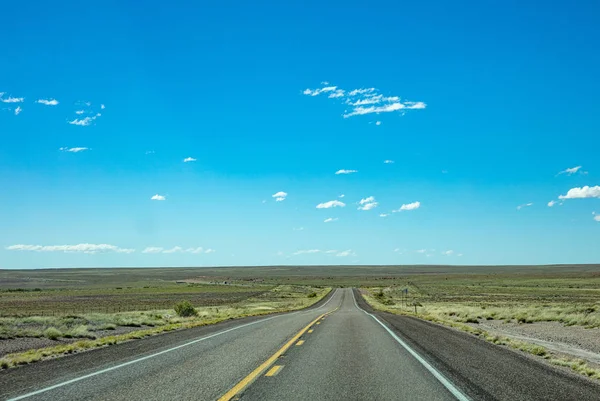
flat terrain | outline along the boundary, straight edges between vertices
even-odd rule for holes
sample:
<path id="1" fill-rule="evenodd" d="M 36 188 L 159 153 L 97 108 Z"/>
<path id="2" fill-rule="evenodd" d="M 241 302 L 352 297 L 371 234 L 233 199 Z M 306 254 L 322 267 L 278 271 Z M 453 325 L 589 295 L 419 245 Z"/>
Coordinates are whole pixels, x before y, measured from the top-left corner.
<path id="1" fill-rule="evenodd" d="M 596 400 L 600 386 L 579 376 L 541 364 L 532 359 L 481 340 L 471 335 L 412 318 L 374 311 L 352 289 L 341 289 L 311 309 L 269 317 L 251 318 L 163 335 L 79 354 L 67 359 L 50 360 L 0 372 L 0 399 L 76 400 L 80 399 L 145 400 L 178 399 L 200 400 L 231 399 L 238 396 L 241 400 L 299 399 L 360 400 L 368 399 L 479 400 Z"/>

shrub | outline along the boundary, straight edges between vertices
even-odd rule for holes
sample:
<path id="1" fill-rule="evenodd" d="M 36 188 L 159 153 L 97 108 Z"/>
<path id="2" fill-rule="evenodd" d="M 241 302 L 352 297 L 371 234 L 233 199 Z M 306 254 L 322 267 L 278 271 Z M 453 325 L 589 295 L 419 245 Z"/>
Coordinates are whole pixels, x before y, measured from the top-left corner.
<path id="1" fill-rule="evenodd" d="M 175 311 L 178 316 L 183 317 L 196 316 L 199 314 L 198 313 L 191 303 L 188 301 L 181 301 L 175 305 Z"/>
<path id="2" fill-rule="evenodd" d="M 317 296 L 316 292 L 311 292 L 307 297 L 309 298 L 313 298 Z"/>
<path id="3" fill-rule="evenodd" d="M 48 339 L 55 340 L 62 336 L 62 332 L 59 330 L 53 327 L 48 327 L 44 332 L 44 336 L 48 338 Z"/>

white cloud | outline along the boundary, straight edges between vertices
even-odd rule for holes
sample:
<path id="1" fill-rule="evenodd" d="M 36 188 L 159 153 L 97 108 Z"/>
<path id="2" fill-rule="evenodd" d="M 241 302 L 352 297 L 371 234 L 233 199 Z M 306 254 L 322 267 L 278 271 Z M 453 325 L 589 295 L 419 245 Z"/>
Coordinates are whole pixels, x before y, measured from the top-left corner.
<path id="1" fill-rule="evenodd" d="M 105 109 L 105 105 L 103 104 L 102 103 L 100 107 L 103 111 Z"/>
<path id="2" fill-rule="evenodd" d="M 365 211 L 370 210 L 378 206 L 378 202 L 376 202 L 374 197 L 370 195 L 370 197 L 362 199 L 359 203 L 360 205 L 357 210 L 363 210 Z"/>
<path id="3" fill-rule="evenodd" d="M 396 210 L 393 210 L 394 213 L 397 212 L 414 210 L 420 208 L 421 204 L 419 201 L 417 201 L 412 203 L 406 204 L 402 204 L 400 208 Z"/>
<path id="4" fill-rule="evenodd" d="M 335 207 L 344 207 L 347 205 L 346 204 L 340 201 L 336 200 L 332 200 L 327 202 L 321 203 L 316 206 L 317 209 L 325 209 Z"/>
<path id="5" fill-rule="evenodd" d="M 356 256 L 355 252 L 351 250 L 345 250 L 340 252 L 335 255 L 337 257 L 343 257 L 352 256 Z"/>
<path id="6" fill-rule="evenodd" d="M 9 96 L 8 98 L 0 98 L 0 101 L 4 103 L 20 103 L 24 101 L 24 98 L 18 98 Z"/>
<path id="7" fill-rule="evenodd" d="M 123 248 L 113 245 L 107 244 L 97 244 L 81 243 L 83 244 L 71 245 L 52 245 L 48 246 L 36 245 L 26 245 L 22 244 L 16 245 L 12 245 L 5 248 L 8 250 L 24 251 L 47 252 L 83 253 L 89 254 L 110 252 L 125 253 L 131 253 L 135 252 L 135 249 Z"/>
<path id="8" fill-rule="evenodd" d="M 594 220 L 600 222 L 600 215 L 596 214 L 595 214 L 593 218 Z"/>
<path id="9" fill-rule="evenodd" d="M 162 253 L 169 254 L 174 253 L 178 253 L 184 251 L 182 250 L 184 249 L 179 246 L 175 246 L 172 248 L 163 250 Z"/>
<path id="10" fill-rule="evenodd" d="M 381 217 L 386 217 L 390 215 L 386 213 L 382 213 L 378 216 Z"/>
<path id="11" fill-rule="evenodd" d="M 391 164 L 396 163 L 392 160 L 384 160 L 384 162 L 382 163 L 387 164 Z"/>
<path id="12" fill-rule="evenodd" d="M 353 108 L 351 111 L 346 111 L 343 116 L 345 118 L 360 115 L 389 112 L 410 110 L 411 109 L 422 109 L 426 108 L 426 104 L 422 102 L 401 101 L 399 96 L 385 96 L 379 92 L 374 88 L 363 88 L 346 91 L 335 86 L 328 85 L 321 88 L 304 90 L 303 94 L 311 96 L 317 96 L 323 93 L 327 93 L 329 98 L 345 98 L 345 103 Z M 381 121 L 377 121 L 375 125 L 380 125 Z"/>
<path id="13" fill-rule="evenodd" d="M 321 250 L 317 249 L 310 249 L 308 250 L 300 250 L 293 253 L 293 255 L 308 254 L 313 254 L 321 252 Z"/>
<path id="14" fill-rule="evenodd" d="M 276 193 L 271 196 L 278 202 L 284 201 L 288 195 L 288 193 L 281 191 L 280 191 Z"/>
<path id="15" fill-rule="evenodd" d="M 428 250 L 424 249 L 419 249 L 421 250 L 416 250 L 417 253 L 424 253 Z"/>
<path id="16" fill-rule="evenodd" d="M 325 218 L 324 223 L 333 222 L 337 221 L 339 219 L 337 218 L 331 218 L 331 217 L 326 219 Z"/>
<path id="17" fill-rule="evenodd" d="M 187 253 L 194 254 L 211 253 L 216 251 L 210 248 L 206 249 L 202 247 L 192 247 L 185 249 L 179 246 L 175 246 L 171 248 L 157 247 L 148 247 L 143 250 L 142 253 L 155 254 L 161 253 L 165 254 L 180 253 Z"/>
<path id="18" fill-rule="evenodd" d="M 549 207 L 553 207 L 554 205 L 558 203 L 558 202 L 554 200 L 550 200 L 552 201 L 548 202 L 547 206 Z"/>
<path id="19" fill-rule="evenodd" d="M 383 113 L 409 109 L 422 109 L 426 108 L 426 104 L 422 102 L 406 102 L 402 103 L 398 102 L 394 102 L 386 105 L 381 106 L 377 106 L 363 107 L 361 106 L 355 107 L 353 111 L 343 115 L 344 118 L 347 118 L 358 115 L 364 115 L 374 113 Z"/>
<path id="20" fill-rule="evenodd" d="M 310 89 L 304 89 L 303 94 L 312 96 L 316 96 L 322 93 L 335 92 L 338 90 L 337 86 L 328 86 L 321 88 L 312 90 Z"/>
<path id="21" fill-rule="evenodd" d="M 59 102 L 55 99 L 39 99 L 35 102 L 37 103 L 46 105 L 51 106 L 55 106 L 59 104 Z"/>
<path id="22" fill-rule="evenodd" d="M 61 151 L 76 153 L 88 150 L 90 149 L 86 147 L 76 147 L 70 148 L 66 147 L 62 147 L 58 149 Z"/>
<path id="23" fill-rule="evenodd" d="M 88 126 L 90 125 L 92 121 L 94 121 L 96 117 L 89 117 L 89 116 L 82 119 L 77 119 L 77 118 L 71 121 L 68 121 L 69 124 L 79 126 Z"/>
<path id="24" fill-rule="evenodd" d="M 296 228 L 293 228 L 293 231 L 303 231 L 304 229 L 304 227 L 300 227 Z"/>
<path id="25" fill-rule="evenodd" d="M 14 111 L 15 116 L 16 115 L 19 115 L 22 111 L 22 109 L 19 105 Z"/>
<path id="26" fill-rule="evenodd" d="M 336 175 L 345 174 L 349 174 L 356 173 L 359 171 L 355 170 L 350 170 L 342 169 L 335 172 Z"/>
<path id="27" fill-rule="evenodd" d="M 78 110 L 74 112 L 78 115 L 80 115 L 84 113 L 84 110 Z"/>
<path id="28" fill-rule="evenodd" d="M 155 154 L 155 151 L 151 150 L 145 152 L 146 155 L 151 154 Z"/>
<path id="29" fill-rule="evenodd" d="M 580 187 L 573 188 L 568 191 L 566 195 L 560 195 L 558 199 L 566 199 L 589 198 L 600 198 L 600 186 L 596 186 L 592 187 L 588 186 Z"/>
<path id="30" fill-rule="evenodd" d="M 448 250 L 441 253 L 445 255 L 447 256 L 450 256 L 454 254 L 454 251 L 452 250 Z"/>
<path id="31" fill-rule="evenodd" d="M 156 194 L 155 195 L 151 197 L 151 200 L 163 201 L 166 200 L 166 197 L 162 195 Z"/>
<path id="32" fill-rule="evenodd" d="M 522 208 L 529 207 L 533 205 L 533 203 L 526 203 L 528 204 L 524 204 L 517 206 L 517 210 L 521 210 Z"/>
<path id="33" fill-rule="evenodd" d="M 377 126 L 379 126 L 383 123 L 380 121 L 376 121 L 375 124 Z"/>
<path id="34" fill-rule="evenodd" d="M 147 247 L 141 252 L 144 253 L 161 253 L 164 249 L 165 248 L 159 247 Z"/>
<path id="35" fill-rule="evenodd" d="M 577 167 L 568 168 L 564 170 L 559 172 L 558 174 L 563 174 L 572 175 L 578 172 L 582 167 L 583 166 L 575 166 Z"/>
<path id="36" fill-rule="evenodd" d="M 194 162 L 198 160 L 192 157 L 188 157 L 184 159 L 183 160 L 184 163 L 190 162 Z"/>
<path id="37" fill-rule="evenodd" d="M 344 198 L 345 196 L 345 194 L 342 194 L 337 197 L 341 198 Z"/>

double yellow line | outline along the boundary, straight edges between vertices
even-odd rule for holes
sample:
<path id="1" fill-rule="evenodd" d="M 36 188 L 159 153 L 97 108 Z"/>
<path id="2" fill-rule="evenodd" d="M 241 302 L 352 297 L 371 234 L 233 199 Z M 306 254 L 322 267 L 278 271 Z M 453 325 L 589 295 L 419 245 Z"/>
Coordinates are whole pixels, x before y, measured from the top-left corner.
<path id="1" fill-rule="evenodd" d="M 281 348 L 252 372 L 238 383 L 226 393 L 217 400 L 219 401 L 228 401 L 230 400 L 242 391 L 258 377 L 264 372 L 286 351 L 312 326 L 325 316 L 335 312 L 339 307 L 331 311 L 323 314 L 322 314 L 302 329 L 290 340 Z"/>

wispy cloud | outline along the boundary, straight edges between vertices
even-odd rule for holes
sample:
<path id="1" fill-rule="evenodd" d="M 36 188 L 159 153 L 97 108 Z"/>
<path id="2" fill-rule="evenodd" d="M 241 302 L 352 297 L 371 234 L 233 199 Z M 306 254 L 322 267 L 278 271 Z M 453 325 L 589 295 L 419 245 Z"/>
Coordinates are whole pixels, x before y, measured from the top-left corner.
<path id="1" fill-rule="evenodd" d="M 150 198 L 152 199 L 150 200 L 162 201 L 166 200 L 166 197 L 162 195 L 156 194 Z"/>
<path id="2" fill-rule="evenodd" d="M 272 195 L 273 198 L 275 198 L 275 201 L 279 202 L 283 201 L 287 198 L 288 194 L 288 193 L 281 191 L 278 192 Z"/>
<path id="3" fill-rule="evenodd" d="M 68 124 L 79 126 L 88 126 L 97 118 L 88 116 L 81 119 L 76 118 L 76 119 L 67 122 L 70 123 Z"/>
<path id="4" fill-rule="evenodd" d="M 333 222 L 338 221 L 338 218 L 330 218 L 332 217 L 325 219 L 324 222 L 325 223 Z"/>
<path id="5" fill-rule="evenodd" d="M 360 200 L 358 210 L 363 210 L 365 211 L 373 209 L 378 206 L 378 203 L 372 195 L 368 197 Z"/>
<path id="6" fill-rule="evenodd" d="M 419 201 L 417 201 L 412 203 L 406 204 L 402 204 L 400 208 L 396 210 L 391 211 L 393 212 L 398 212 L 414 210 L 420 208 L 421 204 Z"/>
<path id="7" fill-rule="evenodd" d="M 74 114 L 80 115 L 84 114 L 84 110 L 78 110 L 74 112 L 76 113 Z"/>
<path id="8" fill-rule="evenodd" d="M 308 250 L 299 250 L 293 253 L 293 255 L 310 254 L 320 253 L 322 251 L 318 249 L 310 249 Z"/>
<path id="9" fill-rule="evenodd" d="M 566 199 L 589 198 L 600 198 L 600 186 L 596 186 L 592 187 L 588 186 L 580 187 L 573 188 L 568 191 L 566 195 L 560 195 L 558 199 Z"/>
<path id="10" fill-rule="evenodd" d="M 356 173 L 359 171 L 355 170 L 354 170 L 341 169 L 335 172 L 336 175 L 345 174 L 349 174 Z"/>
<path id="11" fill-rule="evenodd" d="M 60 102 L 55 99 L 39 99 L 35 102 L 37 103 L 50 106 L 55 106 L 59 104 L 59 103 Z"/>
<path id="12" fill-rule="evenodd" d="M 71 245 L 27 245 L 23 244 L 13 245 L 6 247 L 7 250 L 22 251 L 49 252 L 81 253 L 91 254 L 112 252 L 121 253 L 131 253 L 135 252 L 135 249 L 123 248 L 113 245 L 107 244 L 99 244 L 81 243 L 83 244 Z"/>
<path id="13" fill-rule="evenodd" d="M 428 251 L 425 249 L 418 249 L 420 250 L 416 250 L 415 252 L 423 254 L 424 253 Z"/>
<path id="14" fill-rule="evenodd" d="M 175 246 L 171 248 L 157 247 L 147 247 L 141 252 L 148 254 L 156 254 L 161 253 L 166 254 L 181 253 L 200 254 L 204 253 L 206 254 L 215 252 L 216 251 L 210 248 L 206 249 L 202 247 L 194 247 L 184 248 L 180 246 Z"/>
<path id="15" fill-rule="evenodd" d="M 392 164 L 396 163 L 392 160 L 387 159 L 389 160 L 384 160 L 384 162 L 382 163 L 387 164 Z"/>
<path id="16" fill-rule="evenodd" d="M 184 163 L 193 162 L 197 161 L 198 160 L 192 157 L 188 157 L 184 159 L 183 160 Z"/>
<path id="17" fill-rule="evenodd" d="M 105 109 L 105 105 L 103 104 L 102 103 L 100 107 L 103 111 Z"/>
<path id="18" fill-rule="evenodd" d="M 341 198 L 344 198 L 345 196 L 345 194 L 342 194 L 337 197 Z"/>
<path id="19" fill-rule="evenodd" d="M 576 172 L 584 173 L 586 172 L 580 171 L 582 167 L 583 166 L 574 166 L 576 167 L 568 168 L 556 174 L 558 175 L 565 174 L 570 176 L 571 175 L 578 173 Z"/>
<path id="20" fill-rule="evenodd" d="M 304 227 L 295 227 L 294 226 L 293 231 L 303 231 L 304 229 Z"/>
<path id="21" fill-rule="evenodd" d="M 0 101 L 4 103 L 20 103 L 24 101 L 24 98 L 20 97 L 21 98 L 16 97 L 12 97 L 10 96 L 7 98 L 0 98 Z"/>
<path id="22" fill-rule="evenodd" d="M 376 121 L 375 124 L 377 126 L 379 126 L 383 123 L 380 121 Z"/>
<path id="23" fill-rule="evenodd" d="M 382 213 L 378 216 L 381 217 L 387 217 L 390 215 L 386 213 Z"/>
<path id="24" fill-rule="evenodd" d="M 530 202 L 530 203 L 523 204 L 516 207 L 518 208 L 515 209 L 519 210 L 523 209 L 523 208 L 532 206 L 534 204 Z"/>
<path id="25" fill-rule="evenodd" d="M 552 207 L 558 203 L 558 201 L 552 200 L 549 202 L 548 202 L 547 206 L 550 207 Z"/>
<path id="26" fill-rule="evenodd" d="M 346 204 L 340 201 L 336 200 L 332 200 L 330 201 L 318 204 L 316 207 L 318 209 L 325 209 L 335 207 L 344 207 L 347 205 Z"/>
<path id="27" fill-rule="evenodd" d="M 22 109 L 19 105 L 14 111 L 15 116 L 16 115 L 19 115 L 22 111 Z"/>
<path id="28" fill-rule="evenodd" d="M 336 254 L 336 257 L 343 257 L 352 256 L 356 256 L 356 253 L 350 249 L 348 250 L 342 251 Z"/>
<path id="29" fill-rule="evenodd" d="M 450 256 L 454 254 L 454 251 L 452 250 L 446 250 L 448 251 L 443 251 L 442 254 L 448 256 Z"/>
<path id="30" fill-rule="evenodd" d="M 593 214 L 593 219 L 596 221 L 600 222 L 600 214 L 598 214 L 595 212 L 591 213 Z"/>
<path id="31" fill-rule="evenodd" d="M 343 99 L 345 104 L 353 108 L 344 112 L 343 117 L 348 118 L 354 116 L 376 113 L 377 114 L 397 111 L 401 111 L 426 108 L 425 102 L 402 101 L 399 96 L 385 96 L 379 92 L 376 88 L 362 88 L 350 90 L 345 90 L 328 84 L 322 88 L 312 89 L 305 89 L 302 94 L 314 97 L 323 94 L 328 94 L 328 98 L 336 98 Z M 375 125 L 380 125 L 382 121 L 377 121 Z"/>
<path id="32" fill-rule="evenodd" d="M 74 147 L 70 148 L 66 147 L 62 147 L 58 149 L 61 151 L 75 153 L 82 152 L 90 149 L 86 147 Z"/>

